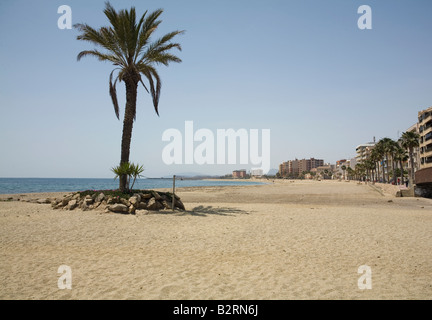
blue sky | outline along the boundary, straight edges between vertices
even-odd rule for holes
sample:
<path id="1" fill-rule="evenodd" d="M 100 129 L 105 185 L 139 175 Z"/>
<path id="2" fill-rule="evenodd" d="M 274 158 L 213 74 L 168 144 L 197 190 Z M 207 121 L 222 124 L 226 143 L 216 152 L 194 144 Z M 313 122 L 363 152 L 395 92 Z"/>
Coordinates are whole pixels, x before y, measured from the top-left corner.
<path id="1" fill-rule="evenodd" d="M 182 44 L 183 50 L 177 53 L 183 63 L 158 68 L 163 82 L 160 104 L 160 118 L 154 113 L 150 96 L 141 88 L 138 92 L 137 119 L 134 125 L 130 160 L 144 165 L 146 176 L 155 177 L 184 172 L 224 174 L 236 169 L 252 167 L 245 165 L 165 165 L 160 155 L 167 142 L 161 141 L 165 129 L 175 128 L 184 132 L 185 121 L 193 121 L 195 129 L 271 129 L 271 168 L 277 168 L 280 162 L 290 159 L 316 157 L 332 163 L 340 159 L 354 157 L 356 145 L 385 137 L 395 138 L 417 121 L 417 112 L 432 105 L 432 2 L 428 0 L 395 1 L 389 0 L 326 0 L 212 1 L 208 0 L 114 1 L 110 3 L 117 9 L 135 7 L 139 13 L 163 8 L 162 22 L 156 36 L 175 30 L 187 30 L 176 40 Z M 54 0 L 1 0 L 0 5 L 0 146 L 0 177 L 113 177 L 110 168 L 119 163 L 122 123 L 115 116 L 108 92 L 108 78 L 113 66 L 88 57 L 76 62 L 76 56 L 80 51 L 93 48 L 91 44 L 76 40 L 77 30 L 62 30 L 57 27 L 58 7 L 66 4 L 72 8 L 72 23 L 86 23 L 96 28 L 109 24 L 103 13 L 104 1 Z M 372 30 L 360 30 L 357 25 L 359 6 L 365 4 L 372 8 Z M 122 112 L 125 101 L 122 82 L 117 89 Z"/>

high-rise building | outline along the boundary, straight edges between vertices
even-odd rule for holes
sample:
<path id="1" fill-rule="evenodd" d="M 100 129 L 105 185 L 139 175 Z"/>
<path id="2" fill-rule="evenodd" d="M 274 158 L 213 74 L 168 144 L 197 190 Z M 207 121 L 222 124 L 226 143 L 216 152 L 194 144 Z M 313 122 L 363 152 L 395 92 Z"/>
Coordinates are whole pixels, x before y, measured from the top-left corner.
<path id="1" fill-rule="evenodd" d="M 418 125 L 420 137 L 420 141 L 419 146 L 420 153 L 419 157 L 420 159 L 419 170 L 415 174 L 415 184 L 432 184 L 432 107 L 431 107 L 418 113 Z"/>
<path id="2" fill-rule="evenodd" d="M 374 142 L 369 142 L 369 143 L 358 145 L 356 148 L 356 154 L 357 152 L 356 158 L 356 162 L 359 163 L 360 163 L 368 159 L 371 154 L 372 151 L 375 146 L 376 143 Z"/>
<path id="3" fill-rule="evenodd" d="M 304 172 L 309 172 L 312 170 L 311 169 L 319 167 L 324 165 L 324 160 L 320 159 L 310 158 L 312 159 L 305 159 L 297 160 L 299 159 L 291 160 L 290 160 L 279 165 L 279 172 L 280 176 L 284 177 L 293 176 L 297 176 Z"/>

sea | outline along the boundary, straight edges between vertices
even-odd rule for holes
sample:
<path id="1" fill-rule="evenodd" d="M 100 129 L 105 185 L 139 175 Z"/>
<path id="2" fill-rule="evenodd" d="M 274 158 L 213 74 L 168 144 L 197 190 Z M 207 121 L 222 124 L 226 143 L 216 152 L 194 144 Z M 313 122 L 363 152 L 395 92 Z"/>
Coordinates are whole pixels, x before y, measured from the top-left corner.
<path id="1" fill-rule="evenodd" d="M 118 189 L 119 181 L 108 178 L 0 178 L 0 194 L 13 194 L 30 193 L 53 192 L 69 192 L 91 190 L 111 190 Z M 241 180 L 236 181 L 228 180 L 212 180 L 176 179 L 175 183 L 175 187 L 193 187 L 216 186 L 228 186 L 253 185 L 266 184 L 262 182 Z M 137 179 L 132 189 L 148 189 L 173 188 L 173 180 L 160 178 L 147 178 L 145 179 Z"/>

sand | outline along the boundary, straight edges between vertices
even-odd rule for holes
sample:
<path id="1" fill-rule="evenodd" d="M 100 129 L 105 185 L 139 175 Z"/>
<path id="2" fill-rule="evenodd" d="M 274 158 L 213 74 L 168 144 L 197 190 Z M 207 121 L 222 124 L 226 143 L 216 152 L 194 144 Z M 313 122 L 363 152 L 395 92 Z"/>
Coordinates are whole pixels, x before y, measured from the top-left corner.
<path id="1" fill-rule="evenodd" d="M 125 215 L 95 211 L 71 211 L 53 210 L 50 205 L 13 201 L 0 201 L 0 299 L 129 299 L 160 300 L 219 299 L 223 300 L 362 299 L 432 299 L 432 200 L 421 198 L 397 198 L 376 186 L 336 181 L 276 181 L 268 185 L 253 186 L 183 188 L 176 191 L 186 205 L 187 212 L 170 212 L 133 215 Z M 60 289 L 57 282 L 62 275 L 57 269 L 63 264 L 72 268 L 71 289 Z M 359 288 L 359 279 L 366 274 L 357 272 L 360 266 L 368 266 L 371 271 L 371 288 Z M 35 195 L 14 196 L 24 198 Z"/>

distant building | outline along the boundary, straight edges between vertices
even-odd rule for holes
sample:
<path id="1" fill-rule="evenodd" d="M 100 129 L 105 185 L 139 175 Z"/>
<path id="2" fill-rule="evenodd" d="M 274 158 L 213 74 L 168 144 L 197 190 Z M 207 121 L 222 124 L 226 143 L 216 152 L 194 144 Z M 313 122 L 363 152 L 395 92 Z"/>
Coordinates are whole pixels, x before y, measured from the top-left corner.
<path id="1" fill-rule="evenodd" d="M 324 165 L 324 160 L 320 159 L 311 158 L 309 159 L 305 159 L 297 160 L 299 159 L 290 160 L 279 165 L 279 173 L 281 177 L 290 177 L 288 176 L 294 177 L 298 176 L 304 172 L 310 172 L 314 168 Z"/>
<path id="2" fill-rule="evenodd" d="M 313 169 L 314 171 L 316 170 L 317 175 L 319 175 L 325 179 L 330 179 L 333 174 L 333 167 L 330 165 L 329 164 L 325 165 L 319 166 Z"/>
<path id="3" fill-rule="evenodd" d="M 232 175 L 234 179 L 235 178 L 246 178 L 246 170 L 242 169 L 243 170 L 237 170 L 233 171 Z"/>
<path id="4" fill-rule="evenodd" d="M 348 163 L 347 167 L 348 166 L 352 168 L 351 169 L 355 170 L 355 167 L 357 163 L 357 159 L 355 158 L 353 158 L 347 161 Z"/>
<path id="5" fill-rule="evenodd" d="M 376 143 L 374 142 L 369 142 L 369 143 L 358 145 L 356 148 L 356 162 L 359 163 L 364 161 L 368 159 L 371 154 L 372 151 L 375 146 Z"/>
<path id="6" fill-rule="evenodd" d="M 251 176 L 258 177 L 264 176 L 263 175 L 263 170 L 261 169 L 253 169 L 255 170 L 251 170 Z"/>
<path id="7" fill-rule="evenodd" d="M 431 107 L 422 111 L 418 112 L 418 128 L 420 136 L 420 141 L 419 146 L 420 154 L 419 156 L 420 160 L 419 169 L 415 175 L 415 184 L 425 184 L 432 185 L 432 107 Z"/>
<path id="8" fill-rule="evenodd" d="M 350 161 L 349 160 L 343 159 L 341 160 L 336 161 L 336 168 L 341 167 L 339 166 L 345 165 L 347 166 L 348 164 L 346 163 Z"/>

